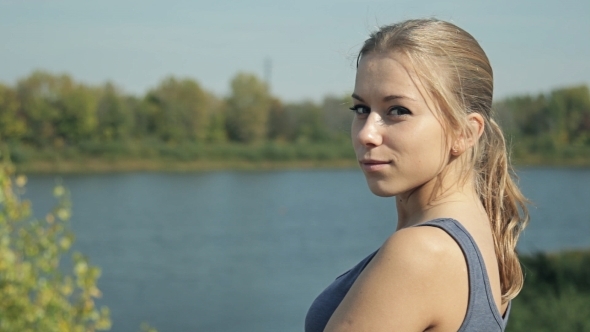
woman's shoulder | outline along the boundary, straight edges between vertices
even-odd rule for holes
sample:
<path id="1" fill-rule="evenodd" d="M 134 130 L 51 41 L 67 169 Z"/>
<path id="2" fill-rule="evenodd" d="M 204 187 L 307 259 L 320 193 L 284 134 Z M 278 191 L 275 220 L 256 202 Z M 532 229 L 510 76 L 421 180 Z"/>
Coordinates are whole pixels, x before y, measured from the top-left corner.
<path id="1" fill-rule="evenodd" d="M 449 283 L 450 278 L 458 281 L 465 280 L 465 289 L 468 288 L 467 266 L 463 251 L 454 238 L 447 233 L 443 228 L 435 227 L 408 227 L 395 232 L 384 242 L 377 255 L 377 263 L 386 269 L 388 264 L 395 265 L 396 270 L 392 273 L 400 273 L 399 266 L 403 265 L 403 273 L 413 273 L 413 277 L 436 286 L 441 290 L 449 286 L 453 287 L 455 283 Z"/>
<path id="2" fill-rule="evenodd" d="M 468 303 L 469 291 L 469 280 L 467 263 L 462 249 L 455 240 L 444 228 L 436 227 L 409 227 L 393 233 L 385 242 L 379 252 L 383 255 L 378 258 L 377 264 L 386 269 L 390 262 L 398 262 L 391 265 L 389 272 L 393 274 L 401 274 L 405 277 L 411 279 L 413 283 L 419 283 L 422 287 L 414 289 L 416 299 L 423 304 L 428 302 L 433 325 L 458 330 L 464 318 Z M 390 285 L 393 291 L 399 289 L 394 285 Z"/>
<path id="3" fill-rule="evenodd" d="M 464 263 L 463 255 L 461 249 L 453 238 L 443 227 L 407 227 L 395 232 L 385 241 L 380 250 L 383 255 L 402 258 L 420 258 L 427 261 L 437 260 L 441 258 L 451 259 L 455 258 Z M 424 224 L 436 225 L 439 220 L 433 220 Z"/>
<path id="4" fill-rule="evenodd" d="M 466 264 L 461 250 L 450 236 L 442 230 L 434 227 L 411 227 L 399 230 L 392 234 L 385 242 L 354 285 L 333 318 L 335 322 L 346 323 L 351 327 L 355 326 L 362 330 L 423 330 L 435 326 L 450 330 L 457 330 L 461 324 L 467 307 L 468 289 L 468 279 Z M 373 326 L 372 321 L 379 322 Z M 339 320 L 346 318 L 344 322 Z"/>

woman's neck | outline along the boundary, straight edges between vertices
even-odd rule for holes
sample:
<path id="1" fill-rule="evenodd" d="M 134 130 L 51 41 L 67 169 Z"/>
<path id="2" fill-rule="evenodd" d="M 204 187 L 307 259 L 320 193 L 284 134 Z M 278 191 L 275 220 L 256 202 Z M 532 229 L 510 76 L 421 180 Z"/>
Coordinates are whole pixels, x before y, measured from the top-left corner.
<path id="1" fill-rule="evenodd" d="M 455 217 L 461 213 L 469 211 L 477 213 L 485 212 L 474 187 L 473 177 L 469 177 L 463 181 L 459 177 L 448 174 L 441 180 L 436 178 L 409 192 L 401 194 L 396 196 L 396 203 L 398 218 L 397 230 L 412 226 L 430 220 L 443 217 Z"/>

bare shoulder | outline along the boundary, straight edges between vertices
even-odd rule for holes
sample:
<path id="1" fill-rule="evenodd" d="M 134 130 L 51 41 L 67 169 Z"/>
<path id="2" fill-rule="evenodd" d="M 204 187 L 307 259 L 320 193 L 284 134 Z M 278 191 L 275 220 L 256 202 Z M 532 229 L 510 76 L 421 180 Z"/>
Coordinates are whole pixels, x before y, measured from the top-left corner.
<path id="1" fill-rule="evenodd" d="M 385 241 L 375 262 L 379 269 L 388 269 L 391 274 L 401 274 L 401 276 L 424 284 L 423 288 L 430 290 L 422 295 L 431 302 L 433 294 L 445 294 L 445 290 L 457 291 L 457 286 L 464 286 L 465 294 L 468 295 L 468 281 L 467 264 L 462 250 L 453 238 L 442 229 L 435 227 L 422 226 L 403 229 L 396 232 Z M 437 298 L 438 303 L 444 303 L 451 298 Z"/>
<path id="2" fill-rule="evenodd" d="M 463 260 L 461 250 L 453 238 L 440 228 L 434 227 L 422 226 L 420 227 L 411 227 L 400 230 L 392 234 L 385 242 L 381 248 L 380 253 L 385 256 L 402 259 L 409 258 L 413 260 L 412 266 L 419 267 L 421 261 L 414 261 L 415 258 L 420 258 L 426 262 L 428 267 L 432 268 L 432 263 L 436 263 L 442 258 L 456 258 Z"/>
<path id="3" fill-rule="evenodd" d="M 435 227 L 411 227 L 396 232 L 388 238 L 371 262 L 359 277 L 332 317 L 325 331 L 384 331 L 399 330 L 436 331 L 457 330 L 463 320 L 467 305 L 468 295 L 468 280 L 466 263 L 462 251 L 454 240 L 444 231 Z"/>

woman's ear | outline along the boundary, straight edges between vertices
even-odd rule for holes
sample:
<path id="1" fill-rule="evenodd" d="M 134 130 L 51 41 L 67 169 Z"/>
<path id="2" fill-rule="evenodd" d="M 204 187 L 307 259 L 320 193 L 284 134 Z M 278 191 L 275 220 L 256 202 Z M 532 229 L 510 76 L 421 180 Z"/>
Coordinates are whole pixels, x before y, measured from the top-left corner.
<path id="1" fill-rule="evenodd" d="M 483 133 L 485 128 L 485 121 L 482 115 L 476 112 L 468 114 L 468 122 L 470 129 L 471 133 L 470 138 L 471 142 L 469 142 L 469 147 L 475 145 Z"/>
<path id="2" fill-rule="evenodd" d="M 467 115 L 468 128 L 466 133 L 460 135 L 455 141 L 451 149 L 451 154 L 454 156 L 459 156 L 468 149 L 474 146 L 477 142 L 483 133 L 485 126 L 485 122 L 481 114 L 473 112 Z"/>

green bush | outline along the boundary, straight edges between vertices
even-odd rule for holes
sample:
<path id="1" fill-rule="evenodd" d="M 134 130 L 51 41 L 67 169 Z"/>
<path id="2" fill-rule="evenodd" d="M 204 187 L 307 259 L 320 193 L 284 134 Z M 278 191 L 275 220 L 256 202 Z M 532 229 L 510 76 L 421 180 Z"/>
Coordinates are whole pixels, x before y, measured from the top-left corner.
<path id="1" fill-rule="evenodd" d="M 590 251 L 575 251 L 556 254 L 540 254 L 524 257 L 521 260 L 525 274 L 525 283 L 522 291 L 514 301 L 511 315 L 508 326 L 507 331 L 573 331 L 590 331 Z"/>
<path id="2" fill-rule="evenodd" d="M 111 324 L 107 307 L 97 308 L 94 300 L 101 295 L 96 283 L 100 273 L 100 269 L 89 264 L 87 259 L 80 253 L 72 253 L 73 262 L 72 267 L 68 272 L 60 263 L 62 257 L 68 253 L 75 237 L 69 230 L 68 225 L 71 209 L 68 191 L 62 186 L 56 186 L 53 193 L 57 200 L 55 208 L 47 214 L 44 220 L 38 220 L 31 216 L 31 203 L 19 199 L 19 193 L 23 192 L 27 180 L 25 176 L 13 177 L 13 166 L 3 162 L 0 166 L 0 332 L 32 332 L 36 331 L 53 332 L 84 332 L 110 329 Z"/>

